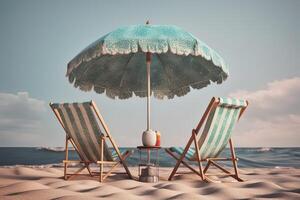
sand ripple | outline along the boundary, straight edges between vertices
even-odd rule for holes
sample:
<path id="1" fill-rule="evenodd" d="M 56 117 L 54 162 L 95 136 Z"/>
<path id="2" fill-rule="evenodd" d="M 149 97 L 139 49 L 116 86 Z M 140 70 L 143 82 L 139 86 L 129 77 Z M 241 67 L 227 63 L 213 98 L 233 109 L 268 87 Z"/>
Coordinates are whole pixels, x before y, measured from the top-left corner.
<path id="1" fill-rule="evenodd" d="M 300 169 L 242 169 L 241 172 L 243 178 L 247 180 L 246 182 L 234 182 L 229 178 L 222 179 L 223 183 L 205 183 L 200 181 L 200 178 L 190 173 L 185 173 L 176 177 L 174 181 L 166 181 L 167 177 L 171 169 L 164 168 L 160 170 L 162 179 L 159 183 L 148 184 L 139 182 L 135 180 L 129 180 L 122 174 L 114 175 L 108 178 L 106 182 L 102 183 L 98 182 L 96 177 L 92 178 L 85 176 L 77 176 L 74 180 L 66 181 L 62 180 L 62 168 L 40 168 L 16 167 L 14 168 L 0 168 L 0 199 L 59 199 L 64 200 L 103 199 L 115 199 L 119 200 L 136 199 L 143 199 L 147 200 L 158 199 L 205 199 L 209 200 L 218 199 L 268 199 L 272 198 L 279 199 L 300 199 Z M 132 168 L 133 173 L 137 174 L 135 168 Z"/>

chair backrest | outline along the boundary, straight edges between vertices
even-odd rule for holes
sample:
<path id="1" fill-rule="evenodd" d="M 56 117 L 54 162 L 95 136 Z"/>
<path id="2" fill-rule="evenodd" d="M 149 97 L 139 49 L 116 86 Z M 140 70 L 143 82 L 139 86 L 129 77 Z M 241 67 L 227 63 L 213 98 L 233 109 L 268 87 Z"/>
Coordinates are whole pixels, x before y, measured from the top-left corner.
<path id="1" fill-rule="evenodd" d="M 207 116 L 206 122 L 201 135 L 197 134 L 200 153 L 201 159 L 214 158 L 218 156 L 227 145 L 232 134 L 235 125 L 248 105 L 248 101 L 232 98 L 213 98 L 213 103 L 209 105 L 211 106 L 209 112 Z"/>
<path id="2" fill-rule="evenodd" d="M 102 133 L 97 120 L 93 106 L 92 102 L 84 102 L 82 103 L 67 103 L 57 104 L 59 103 L 50 104 L 51 107 L 65 131 L 67 135 L 71 140 L 80 157 L 85 161 L 96 162 L 100 160 L 101 152 L 101 135 L 107 135 Z M 109 161 L 113 160 L 111 153 L 104 139 L 103 151 L 103 160 Z"/>

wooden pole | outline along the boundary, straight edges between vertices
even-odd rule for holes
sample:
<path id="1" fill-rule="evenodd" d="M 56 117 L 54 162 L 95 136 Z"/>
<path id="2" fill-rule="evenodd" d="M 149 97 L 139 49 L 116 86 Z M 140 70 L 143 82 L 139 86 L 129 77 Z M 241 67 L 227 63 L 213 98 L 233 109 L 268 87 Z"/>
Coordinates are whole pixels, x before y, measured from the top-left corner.
<path id="1" fill-rule="evenodd" d="M 150 104 L 151 88 L 151 74 L 150 76 L 151 70 L 150 71 L 151 61 L 151 53 L 149 52 L 147 52 L 146 55 L 147 74 L 147 131 L 149 131 L 151 126 L 150 121 Z M 146 25 L 148 25 L 150 23 L 149 20 L 147 20 Z"/>
<path id="2" fill-rule="evenodd" d="M 147 72 L 147 130 L 150 130 L 150 104 L 151 88 L 151 79 L 150 74 L 151 58 L 151 53 L 149 52 L 147 52 L 146 55 Z"/>

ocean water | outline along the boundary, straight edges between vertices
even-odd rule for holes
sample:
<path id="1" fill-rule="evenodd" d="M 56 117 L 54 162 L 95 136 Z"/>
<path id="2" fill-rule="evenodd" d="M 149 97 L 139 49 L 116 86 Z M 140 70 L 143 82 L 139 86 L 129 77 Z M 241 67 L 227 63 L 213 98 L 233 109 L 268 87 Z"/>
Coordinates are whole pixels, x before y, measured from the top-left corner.
<path id="1" fill-rule="evenodd" d="M 239 159 L 238 166 L 243 168 L 244 167 L 269 168 L 289 167 L 296 168 L 300 168 L 300 148 L 236 148 L 236 154 Z M 64 148 L 55 148 L 33 147 L 0 147 L 0 166 L 30 165 L 37 165 L 41 167 L 46 165 L 61 166 L 62 161 L 64 158 Z M 159 162 L 160 166 L 165 167 L 171 167 L 175 165 L 175 160 L 166 153 L 164 149 L 159 150 Z M 139 151 L 133 148 L 119 148 L 122 149 L 127 149 L 135 151 L 127 160 L 129 166 L 136 166 L 139 162 Z M 77 153 L 73 150 L 69 151 L 69 159 L 71 160 L 78 159 Z M 219 156 L 223 157 L 224 156 L 229 157 L 230 153 L 229 149 L 224 149 L 226 150 Z M 224 162 L 225 165 L 231 165 L 231 162 Z M 154 154 L 150 157 L 155 158 Z"/>

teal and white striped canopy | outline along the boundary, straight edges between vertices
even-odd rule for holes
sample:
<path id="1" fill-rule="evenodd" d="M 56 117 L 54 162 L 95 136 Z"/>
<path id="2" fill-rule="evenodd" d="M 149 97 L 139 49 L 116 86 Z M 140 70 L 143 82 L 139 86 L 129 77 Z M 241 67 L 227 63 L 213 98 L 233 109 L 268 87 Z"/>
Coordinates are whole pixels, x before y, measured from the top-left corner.
<path id="1" fill-rule="evenodd" d="M 82 90 L 86 91 L 93 90 L 98 93 L 103 93 L 112 98 L 117 98 L 124 99 L 129 98 L 134 94 L 139 97 L 143 97 L 147 96 L 147 86 L 145 54 L 149 51 L 152 55 L 151 70 L 150 74 L 151 78 L 151 94 L 158 98 L 180 96 L 187 94 L 191 88 L 198 89 L 202 88 L 208 85 L 212 82 L 221 83 L 226 79 L 229 73 L 226 63 L 220 55 L 203 42 L 191 34 L 176 26 L 160 25 L 134 25 L 121 28 L 107 34 L 91 44 L 70 61 L 68 65 L 67 74 L 69 81 Z"/>

